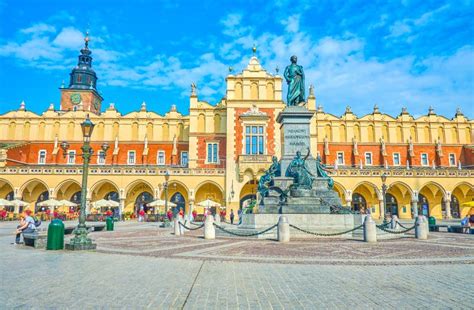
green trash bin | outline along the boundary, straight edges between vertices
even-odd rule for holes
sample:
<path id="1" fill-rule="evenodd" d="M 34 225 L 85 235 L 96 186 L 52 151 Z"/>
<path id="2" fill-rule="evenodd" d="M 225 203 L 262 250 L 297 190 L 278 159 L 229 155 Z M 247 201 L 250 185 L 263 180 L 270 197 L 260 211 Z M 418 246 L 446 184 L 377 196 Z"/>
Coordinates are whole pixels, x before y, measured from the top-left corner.
<path id="1" fill-rule="evenodd" d="M 64 248 L 64 227 L 65 227 L 62 221 L 58 219 L 53 219 L 55 220 L 52 220 L 48 227 L 47 242 L 46 250 L 60 250 Z"/>
<path id="2" fill-rule="evenodd" d="M 429 230 L 430 231 L 435 231 L 436 219 L 435 217 L 431 216 L 428 218 Z"/>
<path id="3" fill-rule="evenodd" d="M 114 229 L 114 222 L 113 217 L 107 217 L 106 222 L 106 230 L 109 231 L 113 231 Z"/>

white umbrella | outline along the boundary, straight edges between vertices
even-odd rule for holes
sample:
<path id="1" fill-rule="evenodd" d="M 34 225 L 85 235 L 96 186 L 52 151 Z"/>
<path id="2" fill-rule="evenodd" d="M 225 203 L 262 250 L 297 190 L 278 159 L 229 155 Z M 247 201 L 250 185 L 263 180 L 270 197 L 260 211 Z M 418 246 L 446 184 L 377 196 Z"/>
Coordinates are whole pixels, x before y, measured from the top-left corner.
<path id="1" fill-rule="evenodd" d="M 4 199 L 0 198 L 0 207 L 8 206 L 12 206 L 12 205 L 11 201 Z"/>
<path id="2" fill-rule="evenodd" d="M 94 208 L 109 207 L 118 207 L 120 204 L 118 202 L 111 200 L 110 200 L 103 199 L 96 201 L 92 203 L 92 205 Z"/>
<path id="3" fill-rule="evenodd" d="M 73 207 L 75 207 L 79 205 L 77 204 L 67 200 L 60 200 L 62 206 Z"/>
<path id="4" fill-rule="evenodd" d="M 36 204 L 37 206 L 44 207 L 58 207 L 64 205 L 61 202 L 55 199 L 49 199 L 44 201 L 43 201 Z"/>
<path id="5" fill-rule="evenodd" d="M 221 205 L 219 203 L 209 199 L 207 199 L 198 203 L 197 204 L 198 206 L 210 208 L 208 207 L 220 207 Z"/>
<path id="6" fill-rule="evenodd" d="M 15 200 L 10 201 L 10 206 L 15 206 L 22 207 L 29 206 L 29 203 L 26 202 L 18 199 L 13 199 Z"/>
<path id="7" fill-rule="evenodd" d="M 158 199 L 158 200 L 153 201 L 147 204 L 145 204 L 149 207 L 158 207 L 165 206 L 166 202 L 167 201 L 163 200 Z M 170 207 L 174 207 L 177 205 L 171 202 L 169 202 L 166 204 Z"/>

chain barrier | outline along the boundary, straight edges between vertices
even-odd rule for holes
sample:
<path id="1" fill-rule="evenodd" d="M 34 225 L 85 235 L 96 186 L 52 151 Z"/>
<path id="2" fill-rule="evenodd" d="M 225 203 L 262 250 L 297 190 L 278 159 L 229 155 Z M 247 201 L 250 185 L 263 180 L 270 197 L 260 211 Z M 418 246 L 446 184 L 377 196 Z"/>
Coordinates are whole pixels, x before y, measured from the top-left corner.
<path id="1" fill-rule="evenodd" d="M 384 225 L 376 225 L 376 227 L 383 231 L 388 232 L 386 233 L 397 234 L 402 234 L 412 230 L 415 229 L 416 225 L 416 224 L 411 227 L 407 228 L 403 230 L 396 231 L 385 228 Z"/>
<path id="2" fill-rule="evenodd" d="M 235 236 L 244 237 L 248 237 L 260 235 L 272 230 L 278 226 L 278 224 L 276 224 L 262 231 L 254 233 L 246 234 L 242 234 L 233 232 L 225 228 L 214 223 L 213 224 L 214 226 L 219 229 L 225 232 Z"/>
<path id="3" fill-rule="evenodd" d="M 180 226 L 181 226 L 186 229 L 191 231 L 200 229 L 204 227 L 205 225 L 204 223 L 198 227 L 194 228 L 187 227 L 187 226 L 180 222 L 178 222 Z"/>
<path id="4" fill-rule="evenodd" d="M 232 222 L 222 221 L 225 223 L 231 225 L 237 226 L 240 224 L 230 223 Z"/>
<path id="5" fill-rule="evenodd" d="M 309 234 L 317 236 L 334 236 L 341 235 L 352 232 L 359 229 L 363 227 L 363 224 L 360 225 L 346 231 L 334 233 L 322 233 L 312 232 L 298 227 L 291 224 L 289 224 L 289 226 L 299 231 Z"/>
<path id="6" fill-rule="evenodd" d="M 193 222 L 190 222 L 191 225 L 197 226 L 201 226 L 201 224 L 197 224 Z"/>
<path id="7" fill-rule="evenodd" d="M 401 223 L 399 222 L 398 221 L 398 225 L 404 229 L 408 229 L 408 227 L 407 227 Z"/>

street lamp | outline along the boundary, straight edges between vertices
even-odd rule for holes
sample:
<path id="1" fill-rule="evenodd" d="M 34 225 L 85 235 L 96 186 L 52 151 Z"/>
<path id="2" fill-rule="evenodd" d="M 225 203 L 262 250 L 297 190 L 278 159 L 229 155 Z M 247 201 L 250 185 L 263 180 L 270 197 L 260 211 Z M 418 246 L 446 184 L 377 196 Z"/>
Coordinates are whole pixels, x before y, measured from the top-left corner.
<path id="1" fill-rule="evenodd" d="M 88 231 L 85 223 L 86 217 L 86 206 L 87 186 L 88 168 L 91 156 L 93 156 L 93 150 L 90 144 L 90 140 L 95 125 L 91 121 L 88 114 L 85 121 L 81 125 L 83 136 L 83 145 L 81 148 L 82 152 L 83 166 L 81 192 L 81 203 L 79 219 L 79 223 L 77 227 L 74 231 L 75 235 L 66 246 L 66 249 L 71 250 L 91 250 L 96 248 L 96 244 L 93 244 L 91 239 L 87 237 Z M 66 157 L 70 146 L 68 142 L 64 141 L 60 145 L 63 151 L 63 157 Z M 108 143 L 103 143 L 101 147 L 104 152 L 102 156 L 104 156 L 109 148 Z"/>
<path id="2" fill-rule="evenodd" d="M 168 184 L 170 176 L 169 172 L 170 171 L 166 170 L 165 175 L 165 181 L 163 185 L 163 186 L 165 193 L 165 211 L 164 226 L 167 227 L 169 226 L 168 213 Z"/>
<path id="3" fill-rule="evenodd" d="M 387 185 L 386 184 L 387 176 L 385 172 L 381 175 L 382 185 L 383 205 L 384 211 L 384 217 L 383 222 L 386 223 L 387 223 L 387 217 L 386 201 L 386 197 Z"/>

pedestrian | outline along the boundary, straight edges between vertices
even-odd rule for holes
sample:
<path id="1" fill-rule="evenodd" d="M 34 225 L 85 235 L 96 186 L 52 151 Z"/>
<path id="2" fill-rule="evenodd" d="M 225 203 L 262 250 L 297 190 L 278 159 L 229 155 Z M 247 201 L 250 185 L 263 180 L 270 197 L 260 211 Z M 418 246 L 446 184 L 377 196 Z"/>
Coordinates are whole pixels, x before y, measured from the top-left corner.
<path id="1" fill-rule="evenodd" d="M 230 221 L 232 225 L 234 221 L 234 215 L 235 217 L 233 210 L 234 209 L 231 209 L 230 216 Z"/>
<path id="2" fill-rule="evenodd" d="M 30 210 L 26 210 L 24 215 L 22 214 L 21 216 L 19 225 L 18 226 L 17 225 L 15 242 L 11 244 L 19 244 L 20 242 L 21 234 L 24 233 L 31 233 L 36 231 L 36 227 L 34 219 L 31 216 L 31 212 Z"/>
<path id="3" fill-rule="evenodd" d="M 470 225 L 469 219 L 470 219 L 468 214 L 466 214 L 466 215 L 461 221 L 461 225 L 463 228 L 463 232 L 465 233 L 469 233 Z"/>
<path id="4" fill-rule="evenodd" d="M 180 218 L 184 219 L 184 212 L 182 208 L 180 208 L 179 210 L 179 214 L 178 212 Z"/>
<path id="5" fill-rule="evenodd" d="M 171 221 L 173 217 L 173 213 L 171 209 L 170 209 L 167 211 L 167 215 L 168 221 Z"/>
<path id="6" fill-rule="evenodd" d="M 144 207 L 142 207 L 139 212 L 139 217 L 138 221 L 141 222 L 145 221 L 144 220 L 145 212 L 143 208 Z"/>
<path id="7" fill-rule="evenodd" d="M 197 213 L 196 209 L 195 211 L 194 209 L 192 212 L 192 218 L 193 222 L 196 221 Z"/>

